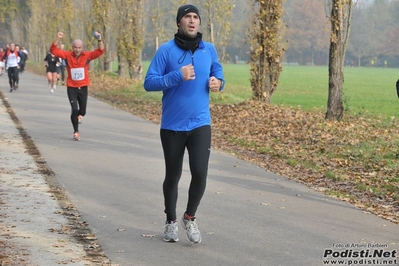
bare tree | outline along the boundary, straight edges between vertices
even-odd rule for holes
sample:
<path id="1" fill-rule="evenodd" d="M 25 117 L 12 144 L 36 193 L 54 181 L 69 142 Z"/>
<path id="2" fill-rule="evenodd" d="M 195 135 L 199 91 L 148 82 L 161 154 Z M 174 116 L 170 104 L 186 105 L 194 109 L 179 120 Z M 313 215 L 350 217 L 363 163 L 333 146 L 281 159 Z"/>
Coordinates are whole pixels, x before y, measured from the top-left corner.
<path id="1" fill-rule="evenodd" d="M 342 97 L 343 89 L 342 91 L 344 80 L 344 65 L 346 49 L 350 31 L 350 25 L 352 13 L 353 0 L 332 0 L 331 13 L 330 19 L 331 23 L 330 48 L 329 55 L 329 83 L 328 104 L 325 118 L 332 120 L 339 120 L 343 118 L 344 112 L 344 106 Z"/>
<path id="2" fill-rule="evenodd" d="M 118 74 L 125 77 L 127 72 L 131 79 L 141 80 L 142 76 L 141 53 L 143 45 L 143 28 L 142 24 L 143 16 L 142 0 L 122 0 L 118 1 L 117 8 L 119 11 L 119 18 L 120 22 L 118 32 L 117 42 L 118 66 Z"/>
<path id="3" fill-rule="evenodd" d="M 375 45 L 378 41 L 373 34 L 371 34 L 373 27 L 371 18 L 368 15 L 368 10 L 359 6 L 353 10 L 353 17 L 351 35 L 348 42 L 348 47 L 346 56 L 351 55 L 352 57 L 357 59 L 357 66 L 361 67 L 361 61 L 371 54 L 372 56 L 377 49 Z"/>
<path id="4" fill-rule="evenodd" d="M 16 27 L 12 27 L 16 15 L 18 11 L 18 3 L 14 3 L 13 1 L 9 1 L 1 0 L 0 3 L 0 23 L 4 23 L 4 25 L 6 29 L 7 36 L 5 36 L 9 39 L 14 39 L 13 29 Z"/>
<path id="5" fill-rule="evenodd" d="M 94 32 L 95 31 L 99 31 L 102 35 L 104 44 L 110 46 L 110 36 L 112 25 L 110 15 L 112 4 L 111 0 L 98 0 L 92 2 L 95 24 L 96 26 L 92 28 Z M 104 57 L 100 57 L 99 60 L 98 71 L 112 71 L 112 56 L 110 51 L 106 50 L 106 54 Z"/>
<path id="6" fill-rule="evenodd" d="M 250 30 L 251 54 L 251 84 L 253 92 L 253 99 L 260 101 L 271 102 L 271 98 L 273 93 L 277 87 L 279 76 L 282 70 L 280 59 L 281 59 L 284 50 L 281 43 L 281 34 L 283 7 L 283 0 L 254 0 L 253 5 L 254 12 L 252 26 Z"/>
<path id="7" fill-rule="evenodd" d="M 228 39 L 231 33 L 231 24 L 232 10 L 235 5 L 235 0 L 208 0 L 204 3 L 206 8 L 208 17 L 208 26 L 207 24 L 209 39 L 211 43 L 215 44 L 218 50 L 218 54 L 221 62 L 227 61 L 226 47 L 228 43 Z"/>
<path id="8" fill-rule="evenodd" d="M 73 20 L 73 16 L 82 9 L 75 8 L 76 1 L 64 0 L 29 0 L 24 7 L 21 3 L 19 6 L 18 17 L 24 17 L 27 21 L 22 29 L 26 32 L 26 36 L 23 41 L 23 45 L 29 50 L 29 60 L 42 61 L 58 31 L 62 31 L 65 33 L 65 37 L 63 41 L 66 45 L 66 49 L 69 49 L 72 38 L 71 29 L 76 29 Z M 50 6 L 53 8 L 47 8 L 43 9 L 43 6 Z"/>
<path id="9" fill-rule="evenodd" d="M 295 61 L 305 64 L 315 65 L 315 54 L 325 54 L 327 59 L 327 53 L 329 42 L 328 38 L 329 34 L 328 20 L 325 15 L 323 2 L 319 0 L 303 0 L 301 1 L 289 1 L 285 3 L 285 20 L 288 28 L 286 33 L 288 38 L 289 47 L 287 53 L 295 55 Z M 324 61 L 326 64 L 327 60 Z"/>
<path id="10" fill-rule="evenodd" d="M 164 14 L 164 10 L 161 5 L 161 0 L 156 0 L 155 4 L 155 8 L 152 11 L 150 16 L 150 20 L 154 29 L 154 35 L 149 38 L 153 38 L 155 42 L 155 49 L 156 51 L 159 47 L 160 43 L 164 41 L 166 37 L 164 24 L 165 24 L 163 16 Z"/>

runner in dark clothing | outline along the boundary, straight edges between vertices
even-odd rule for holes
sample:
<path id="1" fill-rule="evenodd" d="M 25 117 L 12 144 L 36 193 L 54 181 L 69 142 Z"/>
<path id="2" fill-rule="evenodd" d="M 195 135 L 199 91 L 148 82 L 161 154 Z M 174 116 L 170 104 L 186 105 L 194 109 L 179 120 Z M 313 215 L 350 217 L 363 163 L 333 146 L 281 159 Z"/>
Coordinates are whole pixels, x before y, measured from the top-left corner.
<path id="1" fill-rule="evenodd" d="M 9 82 L 10 86 L 10 92 L 14 92 L 12 91 L 18 89 L 19 77 L 19 67 L 18 62 L 19 64 L 20 58 L 18 52 L 16 48 L 15 43 L 10 43 L 10 47 L 6 52 L 6 53 L 1 61 L 5 62 L 8 73 Z"/>
<path id="2" fill-rule="evenodd" d="M 25 65 L 27 60 L 27 54 L 23 51 L 27 51 L 22 47 L 23 48 L 19 49 L 19 54 L 20 58 L 19 67 L 20 65 L 19 73 L 21 74 L 23 73 L 25 69 Z"/>
<path id="3" fill-rule="evenodd" d="M 65 74 L 66 62 L 65 60 L 61 58 L 61 63 L 60 68 L 62 85 L 65 85 Z M 64 50 L 65 45 L 63 44 L 60 45 L 60 50 Z"/>
<path id="4" fill-rule="evenodd" d="M 146 91 L 162 91 L 162 117 L 160 135 L 165 161 L 165 176 L 163 184 L 164 201 L 166 218 L 163 241 L 168 242 L 178 242 L 178 226 L 176 209 L 178 196 L 178 186 L 182 173 L 183 160 L 186 148 L 188 153 L 191 179 L 186 210 L 181 219 L 181 225 L 186 231 L 186 239 L 192 243 L 200 243 L 202 238 L 196 222 L 196 211 L 205 192 L 209 159 L 211 147 L 211 122 L 209 96 L 210 92 L 217 92 L 224 89 L 224 77 L 221 64 L 219 63 L 216 48 L 210 43 L 202 40 L 202 35 L 199 31 L 201 20 L 198 7 L 190 4 L 179 6 L 176 18 L 178 30 L 174 38 L 160 46 L 152 60 L 145 78 L 144 87 Z"/>
<path id="5" fill-rule="evenodd" d="M 49 52 L 48 53 L 44 59 L 46 68 L 46 72 L 48 81 L 48 86 L 52 94 L 53 93 L 56 87 L 57 71 L 57 65 L 61 63 L 60 62 L 59 58 L 54 56 L 54 55 Z"/>

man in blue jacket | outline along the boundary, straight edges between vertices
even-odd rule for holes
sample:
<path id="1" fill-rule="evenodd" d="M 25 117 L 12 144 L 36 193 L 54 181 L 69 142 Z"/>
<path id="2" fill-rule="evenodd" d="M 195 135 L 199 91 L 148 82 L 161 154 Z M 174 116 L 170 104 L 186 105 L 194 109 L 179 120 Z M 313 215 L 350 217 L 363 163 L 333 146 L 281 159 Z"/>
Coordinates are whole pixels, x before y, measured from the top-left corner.
<path id="1" fill-rule="evenodd" d="M 187 231 L 186 236 L 187 240 L 192 243 L 200 243 L 202 239 L 196 221 L 196 211 L 205 192 L 211 144 L 211 122 L 209 100 L 209 93 L 224 90 L 224 76 L 215 47 L 210 43 L 202 41 L 202 35 L 199 31 L 201 20 L 198 7 L 191 4 L 185 4 L 178 8 L 176 19 L 178 30 L 173 39 L 167 42 L 160 47 L 152 60 L 145 78 L 144 87 L 146 91 L 162 91 L 162 114 L 160 134 L 164 155 L 166 172 L 163 187 L 166 220 L 163 241 L 168 242 L 178 242 L 178 226 L 176 209 L 178 194 L 178 185 L 182 172 L 183 159 L 186 147 L 189 155 L 189 163 L 191 174 L 191 181 L 189 189 L 189 196 L 186 210 L 181 220 L 182 227 Z"/>

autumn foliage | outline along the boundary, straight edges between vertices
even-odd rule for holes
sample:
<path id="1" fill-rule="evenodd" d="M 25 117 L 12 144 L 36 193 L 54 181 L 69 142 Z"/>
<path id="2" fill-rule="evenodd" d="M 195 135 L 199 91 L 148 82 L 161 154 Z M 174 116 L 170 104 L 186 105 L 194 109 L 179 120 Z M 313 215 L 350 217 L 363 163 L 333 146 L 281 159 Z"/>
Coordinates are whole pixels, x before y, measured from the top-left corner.
<path id="1" fill-rule="evenodd" d="M 229 151 L 270 171 L 303 183 L 315 189 L 337 197 L 350 203 L 364 210 L 378 215 L 395 222 L 399 223 L 399 196 L 397 192 L 399 188 L 398 145 L 397 137 L 399 133 L 397 120 L 392 119 L 392 124 L 386 127 L 381 125 L 381 120 L 349 117 L 342 121 L 326 121 L 322 112 L 305 111 L 279 107 L 257 102 L 248 101 L 237 105 L 213 106 L 212 111 L 213 116 L 214 144 L 217 148 Z"/>

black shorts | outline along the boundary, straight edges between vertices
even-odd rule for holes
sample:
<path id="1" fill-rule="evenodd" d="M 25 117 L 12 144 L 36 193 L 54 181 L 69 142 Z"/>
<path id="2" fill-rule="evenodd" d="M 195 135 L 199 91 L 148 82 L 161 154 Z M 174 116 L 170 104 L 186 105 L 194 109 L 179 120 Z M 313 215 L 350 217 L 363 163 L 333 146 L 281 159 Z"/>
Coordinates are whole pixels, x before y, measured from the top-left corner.
<path id="1" fill-rule="evenodd" d="M 52 72 L 50 73 L 56 73 L 57 71 L 56 67 L 54 66 L 48 66 L 46 69 L 46 73 Z"/>

